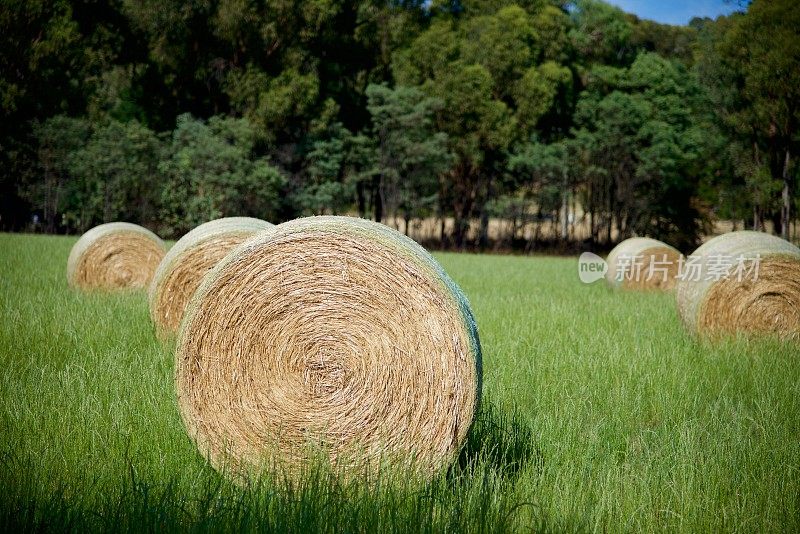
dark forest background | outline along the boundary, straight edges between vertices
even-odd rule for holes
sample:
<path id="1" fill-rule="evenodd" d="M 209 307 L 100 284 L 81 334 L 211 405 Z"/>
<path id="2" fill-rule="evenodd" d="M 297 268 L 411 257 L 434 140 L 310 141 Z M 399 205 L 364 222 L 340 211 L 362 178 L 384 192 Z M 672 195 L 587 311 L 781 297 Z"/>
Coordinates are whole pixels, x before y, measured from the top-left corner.
<path id="1" fill-rule="evenodd" d="M 796 217 L 800 106 L 800 11 L 792 0 L 741 1 L 741 13 L 678 27 L 641 20 L 597 0 L 556 1 L 202 0 L 0 0 L 0 230 L 78 233 L 104 221 L 123 220 L 140 223 L 167 237 L 177 237 L 200 223 L 220 216 L 249 215 L 277 222 L 308 214 L 356 214 L 387 222 L 413 235 L 425 220 L 437 228 L 427 239 L 447 248 L 522 247 L 600 247 L 630 235 L 649 235 L 688 250 L 719 220 L 733 221 L 733 228 L 765 229 L 790 238 Z M 499 219 L 502 231 L 489 231 Z"/>

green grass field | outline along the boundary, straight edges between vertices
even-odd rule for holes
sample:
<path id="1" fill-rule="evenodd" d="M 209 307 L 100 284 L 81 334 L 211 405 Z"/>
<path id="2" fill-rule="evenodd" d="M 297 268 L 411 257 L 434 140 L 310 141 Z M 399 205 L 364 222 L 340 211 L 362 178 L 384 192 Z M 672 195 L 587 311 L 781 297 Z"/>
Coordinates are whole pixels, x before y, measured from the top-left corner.
<path id="1" fill-rule="evenodd" d="M 576 259 L 442 254 L 437 256 L 470 299 L 477 318 L 484 354 L 483 411 L 456 466 L 426 485 L 387 477 L 369 485 L 336 481 L 319 469 L 294 487 L 262 480 L 244 488 L 228 483 L 207 466 L 183 430 L 173 390 L 172 346 L 161 346 L 153 337 L 144 294 L 121 295 L 79 294 L 66 288 L 65 265 L 74 238 L 0 234 L 0 530 L 227 530 L 484 532 L 513 531 L 798 531 L 800 527 L 800 347 L 771 340 L 730 340 L 714 345 L 697 342 L 682 330 L 670 295 L 611 293 L 600 282 L 587 287 L 577 280 Z"/>

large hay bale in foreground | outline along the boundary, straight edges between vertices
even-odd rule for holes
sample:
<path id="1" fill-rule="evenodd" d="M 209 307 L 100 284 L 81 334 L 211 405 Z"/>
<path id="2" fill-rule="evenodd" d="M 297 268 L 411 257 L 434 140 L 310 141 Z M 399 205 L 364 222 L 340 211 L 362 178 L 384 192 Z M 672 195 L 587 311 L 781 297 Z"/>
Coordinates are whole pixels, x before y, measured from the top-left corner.
<path id="1" fill-rule="evenodd" d="M 773 333 L 783 338 L 800 339 L 800 249 L 787 241 L 765 233 L 750 231 L 739 231 L 722 235 L 712 239 L 701 246 L 688 258 L 683 279 L 679 280 L 676 297 L 679 313 L 683 322 L 690 331 L 711 337 L 721 334 L 750 333 Z M 726 261 L 732 265 L 726 276 L 717 276 L 724 269 Z"/>
<path id="2" fill-rule="evenodd" d="M 274 227 L 271 223 L 258 219 L 246 217 L 229 217 L 206 222 L 193 229 L 176 242 L 160 263 L 150 286 L 149 295 L 150 314 L 158 332 L 163 336 L 174 334 L 178 328 L 189 300 L 199 286 L 203 276 L 207 273 L 234 248 L 256 233 Z"/>
<path id="3" fill-rule="evenodd" d="M 295 476 L 321 455 L 346 474 L 375 472 L 381 462 L 401 464 L 428 475 L 454 460 L 473 420 L 481 392 L 481 354 L 474 318 L 465 297 L 430 254 L 412 240 L 378 223 L 346 217 L 311 217 L 285 223 L 252 238 L 230 253 L 204 280 L 189 305 L 179 333 L 176 351 L 176 384 L 181 414 L 190 435 L 215 468 L 241 475 L 267 469 L 278 475 Z"/>
<path id="4" fill-rule="evenodd" d="M 609 285 L 616 288 L 639 290 L 657 290 L 666 291 L 674 289 L 679 268 L 681 253 L 673 247 L 655 239 L 638 237 L 625 240 L 618 244 L 609 254 L 607 259 L 608 267 L 605 277 Z"/>
<path id="5" fill-rule="evenodd" d="M 140 226 L 124 222 L 114 222 L 99 225 L 84 233 L 72 248 L 68 259 L 67 272 L 68 281 L 71 287 L 86 289 L 116 290 L 127 289 L 141 289 L 149 285 L 158 266 L 167 251 L 162 240 L 152 232 Z"/>

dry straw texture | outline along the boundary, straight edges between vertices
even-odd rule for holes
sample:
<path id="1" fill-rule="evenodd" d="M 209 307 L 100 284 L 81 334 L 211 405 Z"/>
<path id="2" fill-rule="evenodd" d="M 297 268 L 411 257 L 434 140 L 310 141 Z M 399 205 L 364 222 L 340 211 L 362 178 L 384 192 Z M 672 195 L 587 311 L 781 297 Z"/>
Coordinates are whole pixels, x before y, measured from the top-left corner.
<path id="1" fill-rule="evenodd" d="M 698 258 L 702 274 L 697 281 L 694 277 L 679 281 L 677 288 L 677 305 L 683 323 L 693 332 L 712 337 L 721 334 L 748 333 L 772 333 L 786 339 L 800 339 L 800 248 L 780 238 L 760 232 L 740 231 L 718 236 L 699 247 L 689 258 Z M 718 265 L 725 258 L 732 260 L 735 265 L 728 276 L 716 280 L 713 275 L 713 263 Z M 744 267 L 741 276 L 736 272 L 740 257 L 751 261 L 741 262 Z"/>
<path id="2" fill-rule="evenodd" d="M 617 245 L 610 253 L 607 259 L 608 269 L 606 276 L 606 280 L 610 286 L 617 288 L 640 290 L 653 290 L 668 291 L 674 289 L 679 268 L 680 252 L 674 248 L 660 241 L 649 238 L 630 238 Z"/>
<path id="3" fill-rule="evenodd" d="M 179 333 L 176 352 L 176 383 L 181 414 L 190 435 L 215 467 L 238 475 L 268 469 L 279 475 L 295 476 L 308 466 L 311 456 L 328 458 L 335 470 L 349 474 L 370 473 L 385 463 L 400 464 L 429 475 L 454 459 L 473 421 L 481 390 L 481 356 L 475 321 L 464 295 L 431 256 L 416 243 L 388 227 L 365 220 L 343 217 L 312 217 L 281 224 L 271 232 L 260 233 L 233 251 L 207 276 L 192 299 Z"/>
<path id="4" fill-rule="evenodd" d="M 160 263 L 150 286 L 149 295 L 149 304 L 150 314 L 158 332 L 163 337 L 171 335 L 177 331 L 185 309 L 191 297 L 199 286 L 202 279 L 227 253 L 257 232 L 267 230 L 274 227 L 271 223 L 258 219 L 245 217 L 230 217 L 214 220 L 200 225 L 189 232 L 176 242 Z"/>
<path id="5" fill-rule="evenodd" d="M 67 275 L 70 286 L 82 289 L 119 290 L 124 289 L 139 289 L 147 287 L 150 283 L 156 270 L 166 251 L 166 247 L 160 238 L 150 231 L 140 226 L 124 222 L 113 222 L 97 226 L 84 233 L 73 247 L 68 258 Z"/>

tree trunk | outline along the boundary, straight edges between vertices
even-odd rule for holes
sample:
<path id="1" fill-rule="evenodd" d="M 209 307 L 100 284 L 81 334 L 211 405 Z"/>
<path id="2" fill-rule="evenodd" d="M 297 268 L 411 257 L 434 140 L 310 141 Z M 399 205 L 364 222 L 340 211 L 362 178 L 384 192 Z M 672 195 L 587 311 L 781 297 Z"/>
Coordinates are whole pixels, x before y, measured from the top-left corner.
<path id="1" fill-rule="evenodd" d="M 356 189 L 357 195 L 358 212 L 360 217 L 365 218 L 366 212 L 366 202 L 364 192 L 364 185 L 362 181 L 358 181 Z"/>
<path id="2" fill-rule="evenodd" d="M 770 219 L 772 223 L 772 231 L 774 235 L 783 235 L 782 216 L 782 212 L 775 212 L 771 214 Z M 762 221 L 762 225 L 765 229 L 765 226 Z"/>
<path id="3" fill-rule="evenodd" d="M 462 250 L 466 239 L 475 202 L 476 192 L 476 185 L 474 182 L 474 170 L 459 164 L 451 175 L 453 179 L 453 187 L 450 199 L 453 211 L 454 222 L 453 235 L 453 241 L 454 247 L 458 250 Z"/>
<path id="4" fill-rule="evenodd" d="M 111 202 L 110 198 L 111 194 L 111 186 L 107 183 L 105 186 L 104 196 L 103 219 L 103 223 L 111 222 Z"/>
<path id="5" fill-rule="evenodd" d="M 483 201 L 481 208 L 480 227 L 479 246 L 482 251 L 487 247 L 488 241 L 489 214 L 487 209 L 488 199 L 493 198 L 494 194 L 492 177 L 487 180 L 486 197 Z"/>
<path id="6" fill-rule="evenodd" d="M 565 176 L 562 192 L 562 198 L 561 215 L 560 213 L 561 221 L 561 228 L 560 232 L 562 241 L 566 242 L 568 234 L 568 191 Z"/>
<path id="7" fill-rule="evenodd" d="M 454 226 L 453 239 L 454 245 L 457 250 L 463 250 L 469 228 L 470 222 L 469 220 L 472 213 L 473 201 L 469 198 L 464 198 L 460 205 L 457 202 L 454 208 Z"/>
<path id="8" fill-rule="evenodd" d="M 577 210 L 576 199 L 577 195 L 574 186 L 571 190 L 571 195 L 570 210 L 571 218 L 568 222 L 569 226 L 569 234 L 570 240 L 575 240 L 576 234 Z"/>
<path id="9" fill-rule="evenodd" d="M 612 180 L 611 188 L 608 192 L 608 217 L 607 236 L 606 243 L 610 244 L 612 241 L 612 230 L 614 219 L 614 197 L 615 193 Z"/>
<path id="10" fill-rule="evenodd" d="M 375 222 L 382 222 L 383 218 L 383 203 L 381 187 L 381 175 L 376 175 L 373 179 L 373 196 L 374 218 Z"/>
<path id="11" fill-rule="evenodd" d="M 481 213 L 480 224 L 480 229 L 479 246 L 481 251 L 485 250 L 488 244 L 488 232 L 489 218 L 487 210 L 486 211 L 485 206 Z"/>
<path id="12" fill-rule="evenodd" d="M 516 238 L 517 231 L 518 225 L 518 217 L 516 212 L 512 212 L 511 231 L 511 236 L 510 242 L 513 247 L 513 243 Z"/>
<path id="13" fill-rule="evenodd" d="M 45 181 L 45 198 L 43 214 L 43 224 L 46 233 L 53 233 L 55 217 L 54 198 L 55 196 L 54 191 L 55 187 L 53 178 L 47 178 Z"/>
<path id="14" fill-rule="evenodd" d="M 57 186 L 57 180 L 55 177 L 55 172 L 49 164 L 50 160 L 49 153 L 45 157 L 41 157 L 44 163 L 44 196 L 42 208 L 42 216 L 41 227 L 48 233 L 53 233 L 56 207 L 55 199 L 55 190 Z M 34 228 L 34 232 L 39 229 Z"/>
<path id="15" fill-rule="evenodd" d="M 587 198 L 588 202 L 589 215 L 590 235 L 590 242 L 593 247 L 597 241 L 596 237 L 595 222 L 595 209 L 594 188 L 590 182 Z"/>
<path id="16" fill-rule="evenodd" d="M 454 222 L 454 230 L 453 237 L 454 245 L 457 250 L 462 250 L 469 224 L 466 217 L 463 214 L 461 210 L 455 213 Z"/>
<path id="17" fill-rule="evenodd" d="M 785 155 L 782 176 L 783 181 L 781 219 L 781 237 L 788 240 L 789 236 L 790 210 L 791 205 L 789 169 L 790 163 L 790 153 L 787 148 Z"/>

